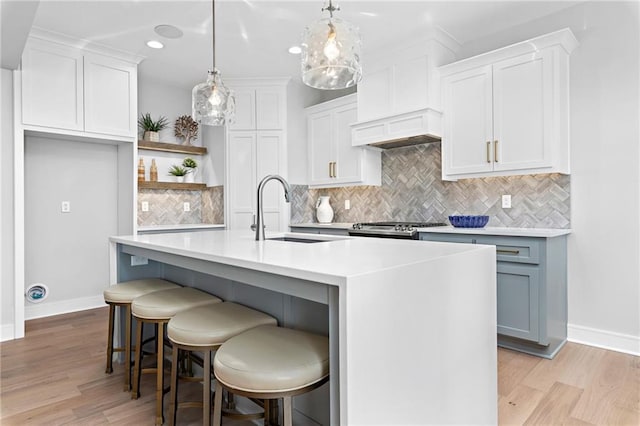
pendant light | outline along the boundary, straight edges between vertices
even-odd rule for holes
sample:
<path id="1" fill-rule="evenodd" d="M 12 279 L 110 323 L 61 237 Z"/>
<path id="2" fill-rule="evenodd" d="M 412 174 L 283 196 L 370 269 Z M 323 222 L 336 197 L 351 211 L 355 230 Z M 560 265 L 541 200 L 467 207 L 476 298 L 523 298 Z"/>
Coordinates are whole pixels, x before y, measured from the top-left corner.
<path id="1" fill-rule="evenodd" d="M 306 27 L 303 35 L 301 61 L 302 75 L 302 80 L 306 85 L 323 90 L 334 90 L 347 88 L 355 85 L 362 79 L 362 72 L 360 60 L 361 52 L 361 40 L 358 28 L 353 25 L 334 16 L 334 12 L 340 10 L 339 7 L 334 6 L 332 0 L 329 0 L 327 5 L 320 10 L 329 12 L 329 17 L 320 20 Z"/>
<path id="2" fill-rule="evenodd" d="M 208 77 L 206 81 L 195 86 L 192 91 L 192 116 L 195 121 L 203 125 L 221 126 L 232 122 L 235 111 L 235 101 L 232 92 L 223 84 L 220 73 L 216 68 L 215 63 L 216 48 L 215 45 L 215 0 L 212 0 L 212 42 L 213 48 L 212 53 L 213 59 L 212 70 L 208 70 Z"/>

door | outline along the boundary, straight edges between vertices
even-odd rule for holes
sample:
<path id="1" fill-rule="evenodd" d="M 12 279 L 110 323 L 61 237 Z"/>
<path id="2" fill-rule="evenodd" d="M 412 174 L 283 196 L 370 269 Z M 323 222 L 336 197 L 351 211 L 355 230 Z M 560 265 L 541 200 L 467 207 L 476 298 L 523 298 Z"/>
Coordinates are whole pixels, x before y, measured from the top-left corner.
<path id="1" fill-rule="evenodd" d="M 257 156 L 257 169 L 256 182 L 252 194 L 256 194 L 257 185 L 265 176 L 277 174 L 281 175 L 283 170 L 286 170 L 286 157 L 284 152 L 283 135 L 281 131 L 259 131 L 257 134 L 256 148 Z M 286 215 L 282 214 L 286 208 L 285 203 L 284 192 L 281 184 L 276 181 L 270 181 L 265 186 L 263 190 L 263 201 L 264 223 L 267 231 L 283 231 L 287 230 L 287 223 L 280 219 L 286 219 Z"/>
<path id="2" fill-rule="evenodd" d="M 81 54 L 78 50 L 38 40 L 30 40 L 22 57 L 22 90 L 23 94 L 22 107 L 24 124 L 72 130 L 83 130 L 83 59 Z"/>
<path id="3" fill-rule="evenodd" d="M 334 183 L 340 183 L 359 182 L 363 180 L 363 164 L 362 166 L 363 156 L 362 147 L 356 147 L 352 146 L 351 141 L 352 134 L 350 124 L 356 122 L 357 118 L 357 104 L 352 104 L 336 109 L 333 113 L 332 117 L 335 152 L 334 162 L 336 162 L 335 169 L 336 178 L 334 179 Z"/>
<path id="4" fill-rule="evenodd" d="M 331 176 L 331 164 L 334 160 L 333 148 L 332 125 L 332 118 L 331 111 L 324 111 L 309 115 L 307 119 L 309 148 L 309 185 L 331 184 L 335 181 Z"/>
<path id="5" fill-rule="evenodd" d="M 531 341 L 538 342 L 539 338 L 539 303 L 540 279 L 538 266 L 522 265 L 503 262 L 497 262 L 497 329 L 498 333 Z"/>
<path id="6" fill-rule="evenodd" d="M 137 74 L 136 67 L 116 59 L 90 54 L 86 54 L 84 58 L 84 67 L 85 131 L 90 132 L 135 138 L 137 134 L 137 122 L 136 118 L 137 102 Z"/>
<path id="7" fill-rule="evenodd" d="M 492 133 L 492 80 L 491 65 L 447 76 L 443 81 L 444 110 L 443 161 L 443 175 L 450 175 L 493 171 Z"/>
<path id="8" fill-rule="evenodd" d="M 493 69 L 494 142 L 495 144 L 494 171 L 547 167 L 551 167 L 552 113 L 552 63 L 551 52 L 547 51 L 524 55 L 495 63 Z"/>
<path id="9" fill-rule="evenodd" d="M 255 212 L 255 207 L 256 189 L 255 185 L 256 179 L 256 131 L 234 131 L 229 133 L 229 187 L 226 194 L 230 200 L 228 227 L 230 229 L 249 230 L 252 223 Z"/>

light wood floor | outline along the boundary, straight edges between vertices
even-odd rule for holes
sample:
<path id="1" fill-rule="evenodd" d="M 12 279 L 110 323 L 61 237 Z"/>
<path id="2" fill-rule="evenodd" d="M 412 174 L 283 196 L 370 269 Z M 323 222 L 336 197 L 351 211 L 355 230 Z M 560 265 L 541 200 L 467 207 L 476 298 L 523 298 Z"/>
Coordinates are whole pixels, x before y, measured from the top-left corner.
<path id="1" fill-rule="evenodd" d="M 114 365 L 114 374 L 104 374 L 106 340 L 107 308 L 27 321 L 25 339 L 1 343 L 0 425 L 56 425 L 63 424 L 86 425 L 108 424 L 131 425 L 152 425 L 154 420 L 154 375 L 143 375 L 140 400 L 131 400 L 128 392 L 123 392 L 123 370 L 121 365 Z M 568 343 L 554 360 L 550 361 L 503 349 L 498 350 L 499 402 L 500 424 L 583 425 L 640 425 L 640 358 L 587 346 Z M 187 409 L 180 412 L 179 425 L 200 424 L 199 409 Z M 191 396 L 199 394 L 200 389 L 191 389 Z"/>

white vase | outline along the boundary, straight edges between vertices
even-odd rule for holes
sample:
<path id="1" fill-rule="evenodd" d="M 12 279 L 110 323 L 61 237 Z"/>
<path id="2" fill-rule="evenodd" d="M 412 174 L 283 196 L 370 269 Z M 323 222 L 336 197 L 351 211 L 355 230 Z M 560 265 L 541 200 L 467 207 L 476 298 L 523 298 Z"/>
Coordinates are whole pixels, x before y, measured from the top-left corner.
<path id="1" fill-rule="evenodd" d="M 185 182 L 192 183 L 196 182 L 195 181 L 195 169 L 191 169 L 193 170 L 189 173 L 185 175 Z"/>
<path id="2" fill-rule="evenodd" d="M 175 176 L 176 182 L 180 183 L 184 182 L 185 176 Z"/>
<path id="3" fill-rule="evenodd" d="M 320 196 L 316 204 L 316 216 L 319 223 L 331 223 L 334 216 L 334 212 L 329 202 L 330 196 Z"/>

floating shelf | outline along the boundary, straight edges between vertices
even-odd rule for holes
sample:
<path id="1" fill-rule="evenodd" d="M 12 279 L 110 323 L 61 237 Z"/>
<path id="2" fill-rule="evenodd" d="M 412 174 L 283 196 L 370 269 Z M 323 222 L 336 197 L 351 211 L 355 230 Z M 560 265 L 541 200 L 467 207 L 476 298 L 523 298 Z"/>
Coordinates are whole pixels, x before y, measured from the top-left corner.
<path id="1" fill-rule="evenodd" d="M 143 182 L 138 182 L 138 189 L 159 189 L 163 190 L 167 189 L 176 190 L 202 190 L 206 189 L 206 184 L 202 183 L 190 183 L 168 182 L 156 182 L 145 181 Z"/>
<path id="2" fill-rule="evenodd" d="M 197 155 L 203 155 L 207 153 L 207 148 L 205 147 L 184 145 L 168 143 L 158 142 L 154 142 L 139 140 L 138 143 L 138 149 L 169 152 L 190 154 Z"/>

